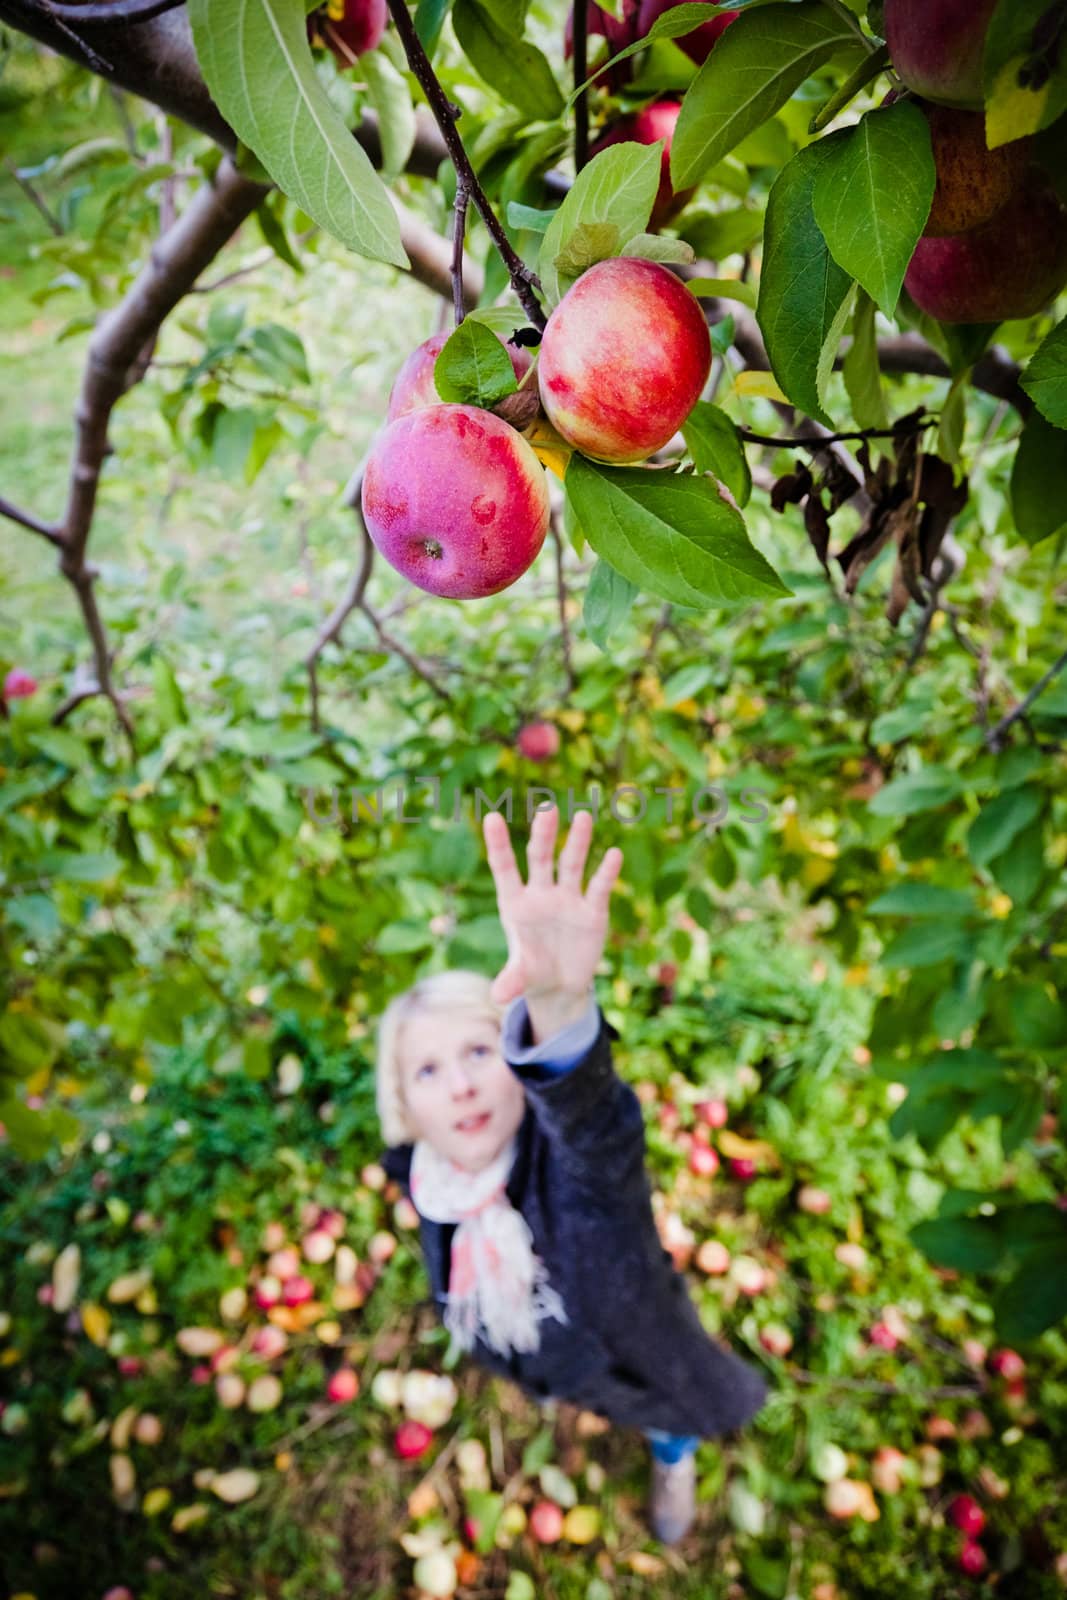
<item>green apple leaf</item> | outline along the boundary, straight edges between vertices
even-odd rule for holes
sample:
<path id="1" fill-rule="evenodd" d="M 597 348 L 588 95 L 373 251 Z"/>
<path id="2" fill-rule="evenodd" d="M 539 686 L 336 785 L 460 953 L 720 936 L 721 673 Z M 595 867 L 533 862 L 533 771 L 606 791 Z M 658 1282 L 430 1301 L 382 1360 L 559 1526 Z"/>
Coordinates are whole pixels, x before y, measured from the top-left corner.
<path id="1" fill-rule="evenodd" d="M 682 426 L 683 436 L 698 473 L 711 473 L 726 485 L 742 510 L 750 498 L 752 483 L 750 469 L 736 424 L 717 406 L 699 400 Z"/>
<path id="2" fill-rule="evenodd" d="M 837 346 L 848 314 L 852 279 L 833 259 L 813 213 L 813 196 L 816 180 L 825 157 L 825 140 L 799 151 L 775 180 L 768 201 L 757 317 L 775 377 L 788 399 L 818 421 L 830 424 L 824 402 Z"/>
<path id="3" fill-rule="evenodd" d="M 642 468 L 609 468 L 574 453 L 566 471 L 564 486 L 591 547 L 599 556 L 646 593 L 701 610 L 792 593 L 759 551 L 751 544 L 743 518 L 720 495 L 714 483 L 706 477 Z"/>
<path id="4" fill-rule="evenodd" d="M 859 428 L 885 428 L 888 418 L 882 383 L 876 336 L 876 307 L 870 296 L 861 289 L 857 294 L 852 326 L 852 341 L 842 363 L 842 373 L 852 406 L 853 416 Z"/>
<path id="5" fill-rule="evenodd" d="M 1067 430 L 1067 319 L 1056 326 L 1045 339 L 1030 361 L 1021 379 L 1022 386 L 1046 420 L 1058 428 Z"/>
<path id="6" fill-rule="evenodd" d="M 1027 421 L 1020 437 L 1013 464 L 1011 478 L 1011 502 L 1016 529 L 1025 543 L 1032 547 L 1067 526 L 1067 432 L 1053 426 L 1039 413 L 1034 413 Z"/>
<path id="7" fill-rule="evenodd" d="M 755 310 L 757 302 L 757 291 L 751 284 L 730 278 L 703 278 L 686 280 L 686 287 L 698 298 L 710 297 L 730 299 L 746 305 L 750 309 Z"/>
<path id="8" fill-rule="evenodd" d="M 618 251 L 619 255 L 639 258 L 655 262 L 690 264 L 695 260 L 695 253 L 691 245 L 680 239 L 656 234 L 640 233 L 627 241 Z"/>
<path id="9" fill-rule="evenodd" d="M 451 13 L 456 36 L 462 49 L 477 73 L 500 98 L 535 121 L 556 119 L 563 111 L 563 99 L 548 60 L 538 48 L 501 23 L 493 13 L 477 0 L 456 0 Z"/>
<path id="10" fill-rule="evenodd" d="M 630 239 L 646 229 L 660 181 L 662 140 L 648 147 L 627 140 L 602 151 L 583 168 L 545 231 L 542 241 L 538 272 L 549 307 L 556 305 L 578 274 L 559 270 L 556 259 L 563 257 L 572 235 L 579 229 L 608 224 L 618 229 L 618 241 Z M 616 254 L 617 243 L 607 254 Z"/>
<path id="11" fill-rule="evenodd" d="M 489 408 L 518 388 L 514 370 L 507 352 L 497 335 L 481 321 L 466 318 L 450 336 L 438 355 L 434 365 L 434 380 L 437 391 L 443 401 Z"/>
<path id="12" fill-rule="evenodd" d="M 936 181 L 929 124 L 915 103 L 903 99 L 884 109 L 869 111 L 857 124 L 829 135 L 822 142 L 823 156 L 813 190 L 813 213 L 836 262 L 865 289 L 887 317 L 895 313 L 906 270 L 930 212 Z"/>
<path id="13" fill-rule="evenodd" d="M 776 3 L 746 11 L 722 34 L 685 95 L 672 142 L 670 179 L 676 192 L 696 183 L 743 139 L 782 108 L 805 79 L 839 52 L 865 49 L 859 27 L 817 0 L 801 0 L 797 3 Z"/>
<path id="14" fill-rule="evenodd" d="M 368 93 L 377 115 L 382 154 L 382 176 L 387 181 L 394 181 L 405 168 L 410 157 L 416 135 L 415 111 L 407 81 L 382 50 L 369 50 L 360 57 L 360 71 L 367 84 Z"/>
<path id="15" fill-rule="evenodd" d="M 213 99 L 242 142 L 254 152 L 279 188 L 331 235 L 360 255 L 404 268 L 410 265 L 401 241 L 398 219 L 387 191 L 369 159 L 331 103 L 315 71 L 306 34 L 305 8 L 301 0 L 189 0 L 188 10 L 199 64 Z"/>

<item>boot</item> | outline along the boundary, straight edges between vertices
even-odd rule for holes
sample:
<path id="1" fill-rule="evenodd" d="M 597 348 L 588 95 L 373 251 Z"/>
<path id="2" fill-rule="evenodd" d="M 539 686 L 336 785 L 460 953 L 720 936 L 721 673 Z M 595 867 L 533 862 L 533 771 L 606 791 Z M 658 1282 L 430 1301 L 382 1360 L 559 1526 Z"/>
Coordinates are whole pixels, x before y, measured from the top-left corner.
<path id="1" fill-rule="evenodd" d="M 691 1451 L 676 1463 L 666 1464 L 653 1457 L 651 1461 L 650 1524 L 654 1536 L 664 1544 L 672 1544 L 682 1539 L 691 1527 L 695 1514 L 696 1461 Z"/>

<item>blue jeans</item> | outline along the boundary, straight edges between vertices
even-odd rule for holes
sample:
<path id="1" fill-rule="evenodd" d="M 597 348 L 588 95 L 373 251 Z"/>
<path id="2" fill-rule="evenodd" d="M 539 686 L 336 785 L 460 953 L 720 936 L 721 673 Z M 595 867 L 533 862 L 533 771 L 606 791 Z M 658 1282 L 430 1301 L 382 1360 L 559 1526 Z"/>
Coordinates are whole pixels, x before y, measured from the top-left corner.
<path id="1" fill-rule="evenodd" d="M 673 1465 L 695 1451 L 701 1440 L 701 1436 L 676 1435 L 659 1429 L 646 1429 L 645 1433 L 650 1442 L 652 1453 L 655 1459 L 666 1465 Z"/>

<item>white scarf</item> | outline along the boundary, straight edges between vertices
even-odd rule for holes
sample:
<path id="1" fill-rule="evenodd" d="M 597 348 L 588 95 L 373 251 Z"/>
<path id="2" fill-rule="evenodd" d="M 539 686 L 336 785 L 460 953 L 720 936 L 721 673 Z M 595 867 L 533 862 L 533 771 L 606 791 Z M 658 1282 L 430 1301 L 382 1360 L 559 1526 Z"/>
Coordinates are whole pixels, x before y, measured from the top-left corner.
<path id="1" fill-rule="evenodd" d="M 409 1184 L 413 1203 L 420 1214 L 435 1222 L 458 1223 L 452 1240 L 451 1265 L 444 1322 L 461 1349 L 470 1351 L 478 1335 L 499 1354 L 536 1350 L 541 1342 L 537 1322 L 550 1316 L 566 1324 L 569 1320 L 558 1292 L 549 1285 L 546 1264 L 533 1252 L 531 1231 L 526 1221 L 508 1200 L 505 1185 L 517 1150 L 514 1137 L 490 1165 L 475 1174 L 463 1170 L 422 1139 L 414 1144 Z"/>

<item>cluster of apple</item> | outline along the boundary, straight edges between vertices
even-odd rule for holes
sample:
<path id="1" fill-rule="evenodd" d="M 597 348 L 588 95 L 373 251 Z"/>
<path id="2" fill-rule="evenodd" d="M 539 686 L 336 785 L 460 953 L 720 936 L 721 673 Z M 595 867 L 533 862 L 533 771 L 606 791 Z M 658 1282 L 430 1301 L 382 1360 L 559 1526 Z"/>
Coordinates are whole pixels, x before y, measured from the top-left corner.
<path id="1" fill-rule="evenodd" d="M 414 585 L 441 598 L 464 599 L 492 595 L 516 582 L 535 560 L 547 535 L 550 507 L 546 472 L 526 433 L 545 435 L 546 419 L 556 446 L 614 466 L 644 462 L 672 438 L 699 399 L 711 367 L 710 335 L 700 305 L 679 278 L 662 265 L 634 257 L 615 257 L 595 263 L 581 275 L 550 314 L 535 362 L 525 347 L 505 342 L 520 389 L 533 403 L 523 429 L 479 406 L 442 402 L 434 383 L 434 365 L 445 341 L 443 334 L 424 342 L 406 359 L 390 394 L 386 425 L 373 446 L 363 473 L 362 508 L 369 535 L 385 559 Z"/>
<path id="2" fill-rule="evenodd" d="M 388 18 L 387 0 L 329 0 L 310 13 L 307 19 L 308 36 L 311 43 L 329 48 L 342 68 L 348 68 L 356 64 L 360 56 L 376 47 L 384 34 Z"/>
<path id="3" fill-rule="evenodd" d="M 943 323 L 992 323 L 1036 314 L 1067 284 L 1067 212 L 1047 172 L 1038 163 L 1032 138 L 1022 138 L 989 150 L 983 109 L 983 54 L 995 0 L 885 0 L 885 34 L 896 73 L 917 98 L 929 122 L 937 180 L 931 213 L 906 274 L 905 285 L 915 304 Z"/>

